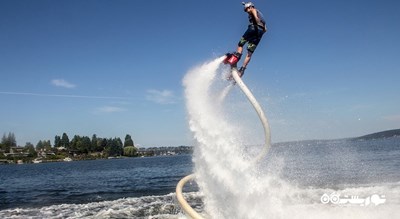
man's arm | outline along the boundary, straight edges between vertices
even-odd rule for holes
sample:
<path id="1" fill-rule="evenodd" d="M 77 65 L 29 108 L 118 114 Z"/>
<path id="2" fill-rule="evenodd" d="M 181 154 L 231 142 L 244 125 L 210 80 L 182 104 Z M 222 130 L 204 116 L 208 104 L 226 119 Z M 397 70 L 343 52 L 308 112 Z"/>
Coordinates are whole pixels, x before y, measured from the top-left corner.
<path id="1" fill-rule="evenodd" d="M 257 10 L 255 8 L 251 8 L 250 12 L 251 14 L 254 18 L 257 24 L 258 22 L 259 24 L 260 20 L 257 14 Z"/>
<path id="2" fill-rule="evenodd" d="M 258 18 L 257 10 L 254 8 L 253 7 L 250 11 L 250 12 L 254 18 L 257 24 L 260 23 L 261 23 L 259 16 Z M 263 27 L 263 31 L 265 32 L 267 31 L 266 26 L 264 23 Z"/>

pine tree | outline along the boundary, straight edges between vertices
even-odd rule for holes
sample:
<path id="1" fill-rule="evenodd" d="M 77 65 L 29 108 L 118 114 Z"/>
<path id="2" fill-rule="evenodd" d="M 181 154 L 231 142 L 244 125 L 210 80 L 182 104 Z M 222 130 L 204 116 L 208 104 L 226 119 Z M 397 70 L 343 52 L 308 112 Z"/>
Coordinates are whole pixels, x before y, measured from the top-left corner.
<path id="1" fill-rule="evenodd" d="M 131 135 L 127 134 L 125 138 L 124 147 L 130 146 L 134 146 L 134 143 L 131 137 Z"/>
<path id="2" fill-rule="evenodd" d="M 55 136 L 54 147 L 59 148 L 57 147 L 61 147 L 61 137 L 57 135 Z"/>
<path id="3" fill-rule="evenodd" d="M 10 152 L 10 148 L 13 147 L 17 146 L 16 139 L 14 133 L 11 132 L 10 131 L 6 137 L 6 134 L 3 134 L 2 140 L 1 143 L 3 146 L 3 151 L 4 149 L 6 153 Z"/>
<path id="4" fill-rule="evenodd" d="M 64 147 L 68 149 L 70 149 L 70 144 L 68 136 L 66 133 L 63 133 L 61 140 L 60 146 Z"/>
<path id="5" fill-rule="evenodd" d="M 91 141 L 90 153 L 91 152 L 96 152 L 98 144 L 98 139 L 96 135 L 97 134 L 93 134 Z"/>

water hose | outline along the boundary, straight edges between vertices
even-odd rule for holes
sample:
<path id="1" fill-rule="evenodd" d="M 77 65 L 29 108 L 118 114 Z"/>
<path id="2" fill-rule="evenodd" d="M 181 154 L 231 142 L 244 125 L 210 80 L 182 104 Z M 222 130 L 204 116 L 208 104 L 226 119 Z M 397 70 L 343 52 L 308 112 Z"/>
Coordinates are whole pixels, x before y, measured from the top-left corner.
<path id="1" fill-rule="evenodd" d="M 248 88 L 239 76 L 236 68 L 232 68 L 232 75 L 234 79 L 253 106 L 257 113 L 262 123 L 264 129 L 265 139 L 265 144 L 261 152 L 253 161 L 255 163 L 261 161 L 262 158 L 266 156 L 270 148 L 271 144 L 271 137 L 269 124 L 267 119 L 260 105 L 256 99 Z M 190 174 L 179 181 L 176 187 L 176 191 L 177 199 L 182 208 L 186 215 L 194 219 L 203 219 L 203 217 L 192 208 L 187 202 L 183 196 L 182 191 L 185 184 L 189 181 L 195 178 L 195 174 Z"/>
<path id="2" fill-rule="evenodd" d="M 269 124 L 267 119 L 260 105 L 252 93 L 245 84 L 241 78 L 240 76 L 239 78 L 238 72 L 236 68 L 233 68 L 232 75 L 234 79 L 246 96 L 256 111 L 260 119 L 264 129 L 265 140 L 265 144 L 260 154 L 252 161 L 257 162 L 258 162 L 267 155 L 271 145 L 271 137 Z"/>
<path id="3" fill-rule="evenodd" d="M 187 182 L 193 179 L 194 179 L 195 175 L 193 174 L 191 174 L 181 179 L 178 183 L 176 187 L 176 191 L 177 199 L 182 208 L 187 215 L 194 219 L 203 219 L 203 217 L 192 208 L 187 202 L 184 197 L 182 193 L 182 189 Z"/>

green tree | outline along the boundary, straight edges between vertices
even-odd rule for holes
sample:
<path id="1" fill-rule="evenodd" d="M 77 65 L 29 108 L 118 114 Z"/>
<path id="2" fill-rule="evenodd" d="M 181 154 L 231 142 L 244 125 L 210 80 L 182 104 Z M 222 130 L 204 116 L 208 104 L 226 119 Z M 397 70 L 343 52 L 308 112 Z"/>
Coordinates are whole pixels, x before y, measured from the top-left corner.
<path id="1" fill-rule="evenodd" d="M 90 152 L 91 150 L 91 139 L 89 137 L 85 136 L 81 138 L 81 144 L 79 149 L 81 153 L 85 153 L 86 154 Z"/>
<path id="2" fill-rule="evenodd" d="M 92 152 L 96 152 L 98 147 L 98 139 L 96 134 L 94 134 L 92 135 L 91 144 L 90 151 Z"/>
<path id="3" fill-rule="evenodd" d="M 0 149 L 5 151 L 6 152 L 9 152 L 9 148 L 8 147 L 8 151 L 7 150 L 7 146 L 5 145 L 6 137 L 4 133 L 0 143 Z"/>
<path id="4" fill-rule="evenodd" d="M 16 139 L 14 133 L 10 132 L 9 131 L 8 135 L 4 134 L 3 135 L 1 142 L 2 146 L 3 145 L 2 149 L 7 153 L 11 152 L 10 151 L 10 148 L 13 147 L 17 146 Z"/>
<path id="5" fill-rule="evenodd" d="M 130 146 L 134 146 L 134 143 L 131 137 L 131 135 L 127 134 L 125 138 L 124 147 Z"/>
<path id="6" fill-rule="evenodd" d="M 36 145 L 36 150 L 43 150 L 44 149 L 44 145 L 41 139 Z"/>
<path id="7" fill-rule="evenodd" d="M 108 140 L 104 138 L 99 141 L 98 142 L 98 146 L 99 146 L 97 150 L 95 151 L 100 152 L 105 151 L 107 146 Z"/>
<path id="8" fill-rule="evenodd" d="M 126 146 L 128 147 L 124 147 L 124 156 L 132 157 L 137 156 L 137 148 L 133 146 Z"/>
<path id="9" fill-rule="evenodd" d="M 85 136 L 82 137 L 78 135 L 75 135 L 73 139 L 71 140 L 70 144 L 70 148 L 79 152 L 80 153 L 85 153 L 85 154 L 89 153 L 91 146 L 91 141 L 89 137 Z"/>
<path id="10" fill-rule="evenodd" d="M 123 143 L 121 139 L 119 138 L 115 138 L 114 140 L 116 145 L 116 149 L 118 153 L 118 156 L 122 156 L 123 154 Z"/>
<path id="11" fill-rule="evenodd" d="M 67 134 L 65 133 L 63 133 L 60 144 L 60 146 L 64 147 L 68 149 L 70 149 L 70 142 Z"/>
<path id="12" fill-rule="evenodd" d="M 111 138 L 107 140 L 107 144 L 105 148 L 106 155 L 109 156 L 119 156 L 123 154 L 123 146 L 122 142 L 120 138 L 116 138 L 112 139 Z"/>
<path id="13" fill-rule="evenodd" d="M 113 140 L 117 148 L 120 149 L 121 154 L 122 154 L 122 150 L 123 146 L 122 140 L 119 138 L 114 138 Z"/>
<path id="14" fill-rule="evenodd" d="M 51 151 L 52 150 L 52 146 L 50 140 L 44 140 L 43 143 L 43 145 L 46 151 Z"/>
<path id="15" fill-rule="evenodd" d="M 3 154 L 5 153 L 0 152 L 0 159 L 4 159 L 7 157 Z M 0 148 L 3 148 L 3 146 L 4 145 L 0 144 Z"/>
<path id="16" fill-rule="evenodd" d="M 106 145 L 104 149 L 104 153 L 105 152 L 107 156 L 114 156 L 113 146 L 112 141 L 111 139 L 107 139 L 106 141 Z"/>
<path id="17" fill-rule="evenodd" d="M 78 151 L 81 146 L 81 137 L 78 135 L 74 135 L 74 136 L 70 143 L 70 150 Z"/>
<path id="18" fill-rule="evenodd" d="M 36 146 L 36 150 L 40 150 L 51 151 L 52 149 L 51 143 L 50 140 L 39 140 L 39 141 Z"/>
<path id="19" fill-rule="evenodd" d="M 54 145 L 55 148 L 61 147 L 61 137 L 57 135 L 55 136 Z"/>
<path id="20" fill-rule="evenodd" d="M 29 142 L 27 142 L 25 146 L 25 150 L 29 153 L 29 157 L 37 157 L 37 153 L 33 144 Z"/>

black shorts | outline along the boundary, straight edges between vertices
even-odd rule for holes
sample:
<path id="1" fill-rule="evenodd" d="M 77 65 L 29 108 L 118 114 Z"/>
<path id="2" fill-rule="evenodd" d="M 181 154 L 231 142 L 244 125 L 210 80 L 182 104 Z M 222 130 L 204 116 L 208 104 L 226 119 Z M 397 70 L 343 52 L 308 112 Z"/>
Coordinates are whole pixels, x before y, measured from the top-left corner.
<path id="1" fill-rule="evenodd" d="M 247 30 L 246 31 L 243 35 L 238 44 L 238 46 L 243 47 L 248 42 L 247 49 L 250 52 L 254 52 L 264 33 L 264 31 L 262 27 L 256 27 L 253 25 L 249 25 Z"/>

